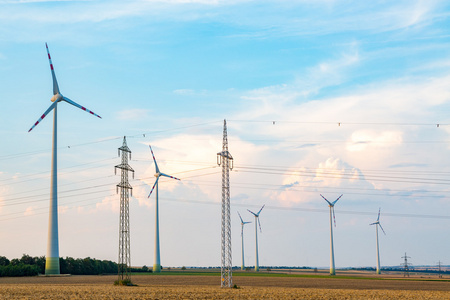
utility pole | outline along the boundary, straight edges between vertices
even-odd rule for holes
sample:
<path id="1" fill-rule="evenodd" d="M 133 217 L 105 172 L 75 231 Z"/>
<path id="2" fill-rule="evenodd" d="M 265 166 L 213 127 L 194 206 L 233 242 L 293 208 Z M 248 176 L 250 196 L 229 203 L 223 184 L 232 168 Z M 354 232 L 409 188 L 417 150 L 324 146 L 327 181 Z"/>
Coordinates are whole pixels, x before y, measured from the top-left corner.
<path id="1" fill-rule="evenodd" d="M 116 193 L 120 189 L 120 210 L 119 233 L 119 249 L 118 272 L 119 281 L 130 280 L 130 269 L 131 265 L 130 252 L 130 242 L 129 219 L 129 196 L 132 195 L 132 188 L 128 180 L 128 173 L 129 171 L 133 172 L 133 179 L 134 177 L 134 171 L 128 164 L 128 155 L 131 160 L 131 150 L 127 147 L 126 138 L 124 135 L 123 144 L 119 149 L 118 147 L 119 156 L 121 156 L 121 164 L 116 166 L 115 167 L 115 175 L 117 168 L 121 169 L 121 182 L 116 185 Z"/>
<path id="2" fill-rule="evenodd" d="M 226 121 L 224 119 L 223 140 L 223 145 L 222 152 L 217 153 L 217 162 L 219 166 L 222 165 L 222 195 L 221 224 L 221 287 L 232 287 L 232 260 L 231 237 L 231 227 L 230 204 L 230 195 L 229 172 L 233 167 L 233 158 L 228 150 L 227 130 Z"/>
<path id="3" fill-rule="evenodd" d="M 408 263 L 408 258 L 412 258 L 408 256 L 407 255 L 405 251 L 405 255 L 402 258 L 404 259 L 404 263 L 400 265 L 404 266 L 404 277 L 409 277 L 409 267 L 410 263 Z"/>

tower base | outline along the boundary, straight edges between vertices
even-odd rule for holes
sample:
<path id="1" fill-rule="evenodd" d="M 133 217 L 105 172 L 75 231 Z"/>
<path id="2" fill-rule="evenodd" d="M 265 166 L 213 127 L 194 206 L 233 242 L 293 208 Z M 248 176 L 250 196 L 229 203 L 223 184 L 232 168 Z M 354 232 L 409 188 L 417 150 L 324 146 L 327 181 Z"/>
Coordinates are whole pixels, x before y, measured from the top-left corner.
<path id="1" fill-rule="evenodd" d="M 60 274 L 60 270 L 59 257 L 48 257 L 46 258 L 45 271 L 45 275 L 58 275 Z"/>
<path id="2" fill-rule="evenodd" d="M 155 264 L 154 263 L 152 272 L 155 273 L 160 273 L 161 271 L 161 265 L 159 264 Z"/>

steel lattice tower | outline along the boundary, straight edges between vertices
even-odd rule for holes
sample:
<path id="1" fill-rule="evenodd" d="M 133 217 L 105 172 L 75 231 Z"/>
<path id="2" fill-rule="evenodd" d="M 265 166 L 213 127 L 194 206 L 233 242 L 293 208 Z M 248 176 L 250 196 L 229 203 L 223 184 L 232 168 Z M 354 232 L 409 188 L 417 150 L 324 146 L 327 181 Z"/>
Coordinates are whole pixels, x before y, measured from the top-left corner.
<path id="1" fill-rule="evenodd" d="M 119 156 L 121 156 L 121 164 L 114 167 L 116 172 L 117 168 L 121 169 L 121 182 L 116 185 L 116 191 L 120 190 L 120 210 L 119 233 L 119 249 L 118 272 L 119 280 L 130 280 L 130 272 L 129 268 L 131 267 L 130 250 L 130 241 L 129 218 L 129 196 L 132 195 L 132 188 L 128 180 L 128 173 L 129 171 L 133 172 L 133 179 L 134 177 L 134 171 L 128 164 L 128 155 L 131 160 L 131 151 L 127 146 L 126 141 L 126 137 L 124 136 L 122 147 L 118 148 Z"/>
<path id="2" fill-rule="evenodd" d="M 222 165 L 222 204 L 221 217 L 222 215 L 221 224 L 221 287 L 232 287 L 232 259 L 231 236 L 231 227 L 230 204 L 230 195 L 229 172 L 233 167 L 233 158 L 228 150 L 227 129 L 226 124 L 226 120 L 224 120 L 223 139 L 223 145 L 222 152 L 217 153 L 217 161 L 218 165 Z"/>
<path id="3" fill-rule="evenodd" d="M 404 268 L 404 277 L 409 277 L 409 265 L 410 265 L 412 264 L 408 263 L 408 258 L 412 258 L 408 256 L 407 255 L 405 251 L 405 256 L 401 257 L 404 258 L 404 262 L 405 263 L 401 264 Z"/>

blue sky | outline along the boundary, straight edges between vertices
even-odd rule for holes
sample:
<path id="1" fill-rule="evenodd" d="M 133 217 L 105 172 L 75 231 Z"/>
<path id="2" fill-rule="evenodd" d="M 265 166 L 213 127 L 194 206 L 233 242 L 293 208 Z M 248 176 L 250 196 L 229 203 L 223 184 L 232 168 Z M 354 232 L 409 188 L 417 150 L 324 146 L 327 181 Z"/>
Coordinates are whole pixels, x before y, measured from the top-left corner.
<path id="1" fill-rule="evenodd" d="M 231 177 L 233 263 L 240 266 L 240 230 L 237 210 L 248 221 L 253 217 L 245 211 L 267 205 L 261 214 L 260 265 L 329 266 L 329 229 L 328 208 L 319 193 L 331 200 L 344 193 L 336 208 L 335 250 L 337 267 L 375 266 L 375 229 L 367 224 L 374 222 L 381 206 L 381 222 L 387 234 L 380 237 L 381 265 L 398 265 L 406 251 L 414 264 L 446 263 L 450 244 L 445 238 L 450 217 L 449 186 L 450 112 L 450 5 L 444 1 L 232 1 L 187 0 L 183 1 L 0 1 L 0 66 L 3 112 L 1 120 L 0 184 L 0 255 L 11 257 L 46 254 L 52 119 L 50 114 L 30 133 L 26 132 L 51 103 L 52 81 L 44 45 L 47 41 L 62 94 L 104 117 L 100 120 L 63 102 L 59 107 L 60 255 L 117 260 L 118 201 L 114 186 L 121 180 L 112 167 L 120 163 L 117 153 L 124 134 L 133 153 L 130 165 L 137 171 L 130 208 L 132 265 L 152 265 L 154 241 L 154 198 L 146 198 L 154 182 L 154 167 L 147 144 L 151 144 L 162 171 L 181 178 L 180 182 L 162 181 L 160 186 L 161 262 L 163 266 L 208 266 L 220 264 L 220 170 L 216 167 L 216 155 L 221 149 L 223 119 L 228 119 L 230 150 L 236 162 Z M 254 264 L 254 231 L 252 225 L 245 229 L 247 264 Z"/>

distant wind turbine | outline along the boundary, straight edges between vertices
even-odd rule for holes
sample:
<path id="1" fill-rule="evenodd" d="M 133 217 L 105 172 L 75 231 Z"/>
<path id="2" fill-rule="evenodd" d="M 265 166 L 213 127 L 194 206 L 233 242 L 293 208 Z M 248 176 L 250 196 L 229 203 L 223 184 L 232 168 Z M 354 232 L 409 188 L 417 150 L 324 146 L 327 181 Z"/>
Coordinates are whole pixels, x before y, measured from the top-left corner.
<path id="1" fill-rule="evenodd" d="M 159 231 L 159 194 L 158 189 L 159 186 L 158 181 L 161 176 L 171 178 L 177 180 L 181 180 L 177 178 L 160 172 L 159 168 L 156 161 L 154 154 L 150 145 L 149 145 L 153 158 L 155 166 L 156 172 L 155 174 L 156 180 L 148 196 L 149 199 L 156 185 L 156 193 L 155 216 L 155 248 L 154 259 L 153 272 L 161 272 L 160 255 Z"/>
<path id="2" fill-rule="evenodd" d="M 244 225 L 247 224 L 252 223 L 250 222 L 244 222 L 241 216 L 238 211 L 238 213 L 241 223 L 241 231 L 242 249 L 242 261 L 241 270 L 243 270 L 245 269 L 244 256 L 244 239 L 243 235 Z"/>
<path id="3" fill-rule="evenodd" d="M 330 275 L 335 275 L 335 267 L 334 254 L 333 235 L 333 218 L 334 220 L 334 225 L 336 226 L 335 218 L 334 207 L 337 202 L 343 195 L 339 196 L 335 201 L 331 202 L 327 200 L 324 196 L 320 194 L 321 197 L 329 204 L 330 210 Z"/>
<path id="4" fill-rule="evenodd" d="M 259 224 L 259 227 L 261 232 L 261 227 L 259 219 L 259 216 L 261 212 L 265 205 L 263 205 L 259 211 L 257 212 L 259 213 L 255 213 L 249 210 L 247 210 L 255 216 L 255 236 L 256 256 L 255 271 L 259 271 L 259 266 L 258 249 L 258 241 L 257 228 Z M 257 224 L 258 222 L 258 225 Z"/>
<path id="5" fill-rule="evenodd" d="M 53 82 L 53 95 L 51 99 L 53 103 L 35 123 L 29 130 L 28 133 L 33 129 L 47 116 L 49 112 L 53 110 L 54 113 L 53 128 L 52 159 L 51 176 L 51 191 L 49 215 L 48 242 L 45 269 L 45 274 L 47 275 L 60 274 L 59 255 L 58 219 L 57 183 L 57 103 L 64 101 L 89 113 L 100 118 L 100 116 L 62 95 L 60 92 L 49 51 L 47 44 L 46 46 Z"/>
<path id="6" fill-rule="evenodd" d="M 379 218 L 380 220 L 380 214 L 381 208 L 379 208 L 379 212 L 378 214 L 377 221 L 373 223 L 369 224 L 372 225 L 376 225 L 376 237 L 377 255 L 377 268 L 376 272 L 377 274 L 381 274 L 380 261 L 379 248 L 378 231 L 378 226 L 380 227 L 384 234 L 386 234 L 380 223 Z"/>

